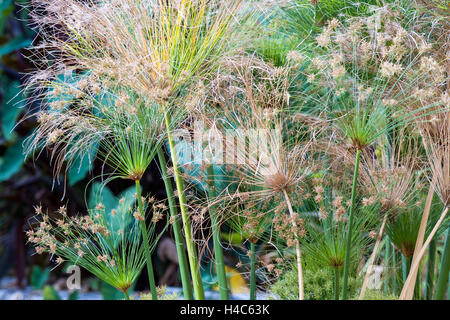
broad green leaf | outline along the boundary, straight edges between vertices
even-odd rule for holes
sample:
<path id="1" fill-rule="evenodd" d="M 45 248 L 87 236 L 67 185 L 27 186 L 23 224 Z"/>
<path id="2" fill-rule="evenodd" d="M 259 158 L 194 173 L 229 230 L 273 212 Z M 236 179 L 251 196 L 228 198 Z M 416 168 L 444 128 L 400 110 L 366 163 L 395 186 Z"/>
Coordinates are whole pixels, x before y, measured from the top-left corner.
<path id="1" fill-rule="evenodd" d="M 109 211 L 113 209 L 117 206 L 118 200 L 113 194 L 108 187 L 104 186 L 100 183 L 95 183 L 92 187 L 89 199 L 88 205 L 90 209 L 95 209 L 97 205 L 101 203 L 105 207 L 105 211 Z"/>
<path id="2" fill-rule="evenodd" d="M 0 157 L 0 182 L 5 181 L 11 178 L 15 174 L 19 171 L 22 166 L 25 159 L 25 156 L 23 152 L 23 146 L 22 146 L 24 139 L 19 139 L 16 143 L 8 148 L 3 156 L 4 157 Z"/>
<path id="3" fill-rule="evenodd" d="M 8 16 L 13 12 L 14 8 L 14 6 L 12 4 L 12 0 L 0 0 L 0 34 L 3 34 L 8 20 Z"/>
<path id="4" fill-rule="evenodd" d="M 31 40 L 30 39 L 26 39 L 22 37 L 17 37 L 12 40 L 1 46 L 0 47 L 0 58 L 5 55 L 9 54 L 17 50 L 23 49 L 31 44 Z"/>
<path id="5" fill-rule="evenodd" d="M 201 268 L 201 276 L 203 285 L 205 290 L 211 290 L 215 284 L 216 285 L 218 282 L 218 280 L 214 266 L 214 264 L 210 262 L 208 262 L 208 264 L 203 268 Z"/>
<path id="6" fill-rule="evenodd" d="M 2 12 L 8 9 L 12 4 L 12 1 L 14 0 L 0 0 L 0 12 Z"/>
<path id="7" fill-rule="evenodd" d="M 73 292 L 69 294 L 68 300 L 78 300 L 79 296 L 79 291 L 73 291 Z"/>
<path id="8" fill-rule="evenodd" d="M 31 283 L 32 287 L 36 290 L 39 290 L 43 288 L 48 279 L 50 272 L 48 268 L 43 269 L 36 265 L 34 265 L 32 269 L 31 276 Z"/>
<path id="9" fill-rule="evenodd" d="M 66 88 L 70 87 L 74 87 L 75 85 L 83 76 L 83 74 L 77 75 L 73 72 L 66 72 L 58 74 L 53 82 L 55 86 L 54 87 L 60 86 Z M 58 102 L 63 101 L 68 103 L 74 99 L 74 96 L 65 92 L 61 93 L 55 94 L 55 88 L 51 88 L 49 93 L 50 93 L 47 97 L 47 103 L 50 104 L 54 102 Z"/>
<path id="10" fill-rule="evenodd" d="M 68 176 L 69 186 L 73 186 L 78 182 L 84 179 L 93 166 L 93 164 L 97 150 L 97 146 L 87 154 L 82 157 L 79 157 L 71 167 L 68 172 Z"/>
<path id="11" fill-rule="evenodd" d="M 20 82 L 16 81 L 8 82 L 5 77 L 1 82 L 2 86 L 5 90 L 3 93 L 3 98 L 0 112 L 2 131 L 4 136 L 6 140 L 10 140 L 13 136 L 13 132 L 12 132 L 20 113 L 21 113 L 21 109 L 24 105 L 24 98 L 21 92 Z"/>
<path id="12" fill-rule="evenodd" d="M 61 300 L 61 298 L 57 291 L 51 286 L 47 285 L 43 290 L 43 296 L 44 300 Z"/>
<path id="13" fill-rule="evenodd" d="M 101 289 L 101 293 L 104 300 L 121 300 L 125 298 L 125 295 L 121 292 L 112 286 L 105 282 L 102 282 Z"/>
<path id="14" fill-rule="evenodd" d="M 89 213 L 95 220 L 97 215 L 101 217 L 111 233 L 110 239 L 114 245 L 118 245 L 122 238 L 119 234 L 119 230 L 126 233 L 136 222 L 129 210 L 134 205 L 136 200 L 134 196 L 136 187 L 132 186 L 123 192 L 116 198 L 110 190 L 110 189 L 99 183 L 95 183 L 91 189 L 88 205 L 90 209 Z M 133 238 L 131 234 L 129 238 Z"/>
<path id="15" fill-rule="evenodd" d="M 177 155 L 181 170 L 187 174 L 191 183 L 201 191 L 206 192 L 207 190 L 207 184 L 203 179 L 199 179 L 201 175 L 207 176 L 206 168 L 202 173 L 202 167 L 196 159 L 201 159 L 201 154 L 205 150 L 197 143 L 192 144 L 189 142 L 176 140 L 176 147 Z M 219 165 L 213 164 L 216 191 L 219 193 L 229 186 L 232 181 L 230 174 L 226 172 L 224 165 Z M 167 148 L 171 153 L 169 144 L 167 142 Z"/>
<path id="16" fill-rule="evenodd" d="M 245 240 L 245 239 L 241 233 L 235 232 L 225 233 L 227 232 L 221 232 L 220 235 L 220 237 L 223 241 L 235 246 L 241 245 Z"/>

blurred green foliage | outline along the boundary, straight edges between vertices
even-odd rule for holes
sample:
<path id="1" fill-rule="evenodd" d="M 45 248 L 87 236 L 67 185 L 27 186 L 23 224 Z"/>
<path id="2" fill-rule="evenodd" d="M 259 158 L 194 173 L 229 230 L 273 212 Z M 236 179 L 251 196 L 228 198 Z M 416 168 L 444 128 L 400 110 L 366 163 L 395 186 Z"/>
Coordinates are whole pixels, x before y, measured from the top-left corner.
<path id="1" fill-rule="evenodd" d="M 27 1 L 0 0 L 0 107 L 0 124 L 1 128 L 0 133 L 0 148 L 4 150 L 0 155 L 0 182 L 8 180 L 19 171 L 25 159 L 22 153 L 22 147 L 23 139 L 15 132 L 15 128 L 20 115 L 24 111 L 26 99 L 23 95 L 21 87 L 20 74 L 23 70 L 17 70 L 20 58 L 20 51 L 31 44 L 32 33 L 21 19 L 26 11 L 19 8 L 29 2 Z"/>
<path id="2" fill-rule="evenodd" d="M 46 300 L 62 300 L 62 299 L 58 292 L 54 287 L 48 285 L 44 287 L 43 292 L 43 299 Z M 79 295 L 79 291 L 74 291 L 70 293 L 67 300 L 78 300 Z"/>
<path id="3" fill-rule="evenodd" d="M 31 115 L 40 107 L 39 102 L 34 92 L 25 92 L 24 88 L 27 81 L 35 68 L 32 54 L 28 49 L 34 41 L 39 43 L 40 37 L 29 27 L 30 0 L 0 0 L 0 234 L 6 237 L 0 237 L 0 277 L 5 276 L 16 260 L 15 266 L 19 285 L 26 275 L 27 256 L 24 235 L 20 235 L 26 227 L 28 217 L 33 211 L 33 205 L 40 203 L 46 205 L 57 206 L 64 192 L 73 193 L 73 210 L 84 210 L 83 191 L 79 182 L 87 178 L 89 172 L 93 167 L 93 160 L 96 150 L 89 156 L 75 160 L 73 167 L 67 173 L 67 180 L 57 177 L 62 184 L 54 183 L 52 165 L 44 158 L 49 155 L 43 151 L 42 160 L 38 159 L 33 162 L 27 160 L 24 151 L 26 140 L 34 130 L 36 119 Z M 30 272 L 31 278 L 36 276 L 36 268 Z M 64 191 L 64 187 L 73 188 Z"/>
<path id="4" fill-rule="evenodd" d="M 333 281 L 333 276 L 330 271 L 323 269 L 310 269 L 306 268 L 304 272 L 304 282 L 305 300 L 334 300 Z M 298 300 L 298 279 L 297 270 L 295 267 L 286 272 L 271 286 L 270 291 L 282 300 Z M 350 278 L 348 284 L 350 296 L 353 296 L 357 294 L 357 290 L 361 287 L 362 279 Z"/>
<path id="5" fill-rule="evenodd" d="M 119 234 L 119 230 L 126 233 L 133 229 L 133 226 L 136 222 L 129 210 L 134 207 L 136 201 L 135 194 L 135 187 L 131 186 L 116 197 L 109 188 L 99 183 L 94 183 L 91 189 L 88 203 L 89 213 L 94 219 L 98 214 L 108 227 L 111 232 L 110 241 L 117 246 L 120 242 L 122 238 Z M 95 208 L 101 203 L 101 209 Z"/>
<path id="6" fill-rule="evenodd" d="M 31 283 L 32 287 L 36 290 L 39 290 L 43 288 L 47 281 L 50 273 L 50 270 L 47 268 L 42 268 L 36 265 L 34 265 L 31 272 Z"/>

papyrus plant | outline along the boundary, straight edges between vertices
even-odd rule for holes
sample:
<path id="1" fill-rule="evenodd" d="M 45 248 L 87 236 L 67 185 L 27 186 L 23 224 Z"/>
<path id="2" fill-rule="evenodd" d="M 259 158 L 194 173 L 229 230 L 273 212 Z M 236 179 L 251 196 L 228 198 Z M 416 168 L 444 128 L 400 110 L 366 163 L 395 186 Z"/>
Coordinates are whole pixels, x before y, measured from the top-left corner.
<path id="1" fill-rule="evenodd" d="M 369 260 L 369 264 L 364 279 L 363 285 L 361 289 L 359 299 L 363 299 L 366 291 L 373 264 L 375 260 L 379 246 L 383 237 L 386 225 L 392 225 L 398 216 L 404 214 L 416 207 L 419 200 L 418 194 L 423 189 L 424 183 L 424 176 L 421 172 L 423 163 L 419 153 L 417 138 L 411 138 L 407 128 L 404 131 L 394 135 L 391 139 L 387 138 L 378 146 L 375 154 L 370 150 L 363 155 L 362 160 L 361 180 L 366 196 L 363 200 L 363 203 L 369 203 L 378 202 L 380 205 L 378 212 L 380 221 L 382 221 L 381 226 L 377 232 L 375 245 Z"/>
<path id="2" fill-rule="evenodd" d="M 305 179 L 310 174 L 312 164 L 307 156 L 314 137 L 313 130 L 299 123 L 292 123 L 290 117 L 285 113 L 289 105 L 289 74 L 292 68 L 274 68 L 254 58 L 248 57 L 241 57 L 231 62 L 233 75 L 220 77 L 214 87 L 214 103 L 222 116 L 216 119 L 215 125 L 232 136 L 224 142 L 227 155 L 232 162 L 228 164 L 235 177 L 234 183 L 240 188 L 231 195 L 239 198 L 245 203 L 244 210 L 260 210 L 273 200 L 276 204 L 265 213 L 275 212 L 272 222 L 279 235 L 284 238 L 289 247 L 295 247 L 298 275 L 299 299 L 304 299 L 302 264 L 302 254 L 300 248 L 300 239 L 304 234 L 303 219 L 295 212 Z M 292 196 L 297 200 L 293 204 Z"/>
<path id="3" fill-rule="evenodd" d="M 324 192 L 323 183 L 316 185 L 310 196 L 314 196 L 314 202 L 319 206 L 319 214 L 308 217 L 305 224 L 307 233 L 302 243 L 306 257 L 306 262 L 308 266 L 315 267 L 319 269 L 328 268 L 334 276 L 333 285 L 334 299 L 339 301 L 340 289 L 340 279 L 345 260 L 346 250 L 345 252 L 346 228 L 347 218 L 345 214 L 350 203 L 349 199 L 337 194 L 338 189 L 333 189 L 334 196 L 330 193 Z M 370 240 L 370 230 L 376 223 L 376 215 L 378 208 L 376 204 L 360 207 L 358 213 L 355 217 L 354 232 L 352 235 L 352 245 L 356 248 L 352 252 L 350 258 L 353 264 L 357 263 L 364 254 L 369 246 Z M 349 190 L 341 190 L 345 193 Z M 328 177 L 324 176 L 324 180 Z"/>
<path id="4" fill-rule="evenodd" d="M 180 175 L 172 131 L 173 124 L 177 123 L 170 111 L 172 106 L 176 106 L 178 110 L 186 111 L 182 97 L 187 86 L 207 76 L 215 66 L 218 59 L 224 54 L 240 1 L 209 1 L 205 0 L 183 1 L 144 0 L 140 1 L 126 0 L 117 0 L 105 2 L 89 1 L 82 3 L 75 1 L 53 1 L 43 0 L 36 3 L 43 5 L 46 10 L 35 10 L 34 17 L 47 41 L 42 46 L 49 53 L 54 50 L 60 53 L 61 60 L 51 68 L 66 69 L 69 65 L 73 68 L 90 71 L 111 84 L 131 88 L 139 95 L 159 104 L 163 107 L 165 122 L 172 158 L 182 219 L 195 294 L 197 299 L 204 299 L 197 256 L 188 215 L 183 181 Z M 63 40 L 55 38 L 54 29 L 62 26 L 67 33 Z M 170 190 L 172 185 L 166 185 Z"/>
<path id="5" fill-rule="evenodd" d="M 422 246 L 423 237 L 418 239 L 419 244 L 415 248 L 410 270 L 400 295 L 400 299 L 407 300 L 412 299 L 418 271 L 422 257 L 441 224 L 444 222 L 450 206 L 450 113 L 448 110 L 448 96 L 446 100 L 446 111 L 432 117 L 428 121 L 421 124 L 421 132 L 428 159 L 428 163 L 431 170 L 432 177 L 430 186 L 440 198 L 444 206 L 444 209 L 440 217 L 434 226 L 430 234 Z M 444 259 L 442 265 L 444 267 L 439 276 L 436 291 L 436 299 L 442 299 L 445 294 L 445 284 L 448 280 L 448 264 Z M 426 225 L 427 220 L 421 223 Z M 448 254 L 442 257 L 448 257 Z M 449 250 L 447 245 L 446 250 Z"/>
<path id="6" fill-rule="evenodd" d="M 383 136 L 413 120 L 421 117 L 425 114 L 436 112 L 436 106 L 442 106 L 442 101 L 420 104 L 420 98 L 427 92 L 435 90 L 444 80 L 439 72 L 430 77 L 430 72 L 424 66 L 428 61 L 427 53 L 431 48 L 425 38 L 413 32 L 409 32 L 396 21 L 396 15 L 381 9 L 369 17 L 352 19 L 341 24 L 336 20 L 331 20 L 316 39 L 319 49 L 317 55 L 309 60 L 309 66 L 303 73 L 307 81 L 317 86 L 316 95 L 317 102 L 327 107 L 327 112 L 322 112 L 331 122 L 340 145 L 350 145 L 354 152 L 354 176 L 352 186 L 352 195 L 349 213 L 346 255 L 343 278 L 342 295 L 343 300 L 347 295 L 347 281 L 349 270 L 349 257 L 351 253 L 351 238 L 357 194 L 357 190 L 361 152 L 373 145 Z"/>
<path id="7" fill-rule="evenodd" d="M 107 177 L 106 182 L 119 178 L 135 181 L 139 207 L 140 217 L 145 217 L 145 211 L 141 193 L 140 180 L 153 159 L 164 137 L 163 123 L 164 113 L 157 104 L 149 104 L 129 89 L 123 88 L 108 89 L 102 81 L 94 77 L 74 76 L 75 82 L 71 84 L 63 83 L 50 79 L 45 80 L 41 85 L 49 89 L 47 99 L 54 99 L 37 114 L 39 126 L 29 140 L 28 148 L 30 152 L 43 151 L 45 147 L 50 150 L 55 164 L 55 174 L 58 174 L 65 163 L 70 167 L 75 160 L 89 155 L 93 147 L 98 147 L 97 155 L 112 171 Z M 146 257 L 149 282 L 153 297 L 157 297 L 149 244 L 143 240 L 144 253 Z M 140 220 L 142 239 L 149 239 L 145 218 Z"/>
<path id="8" fill-rule="evenodd" d="M 125 208 L 127 202 L 119 201 L 119 207 L 111 212 L 106 213 L 103 205 L 99 203 L 96 208 L 91 210 L 88 215 L 71 217 L 67 215 L 66 207 L 62 207 L 54 214 L 45 213 L 40 206 L 36 208 L 36 214 L 30 222 L 31 229 L 27 231 L 28 241 L 35 246 L 37 254 L 48 253 L 53 260 L 59 265 L 66 261 L 82 267 L 100 279 L 106 282 L 125 294 L 126 298 L 129 299 L 129 290 L 137 279 L 146 262 L 145 253 L 147 246 L 152 250 L 156 247 L 158 240 L 162 233 L 157 234 L 155 230 L 156 224 L 162 217 L 162 207 L 158 205 L 153 206 L 153 215 L 151 223 L 146 234 L 147 238 L 142 239 L 139 221 L 142 221 L 140 213 L 134 205 Z M 111 219 L 107 219 L 109 215 L 120 215 L 115 220 L 114 226 Z"/>

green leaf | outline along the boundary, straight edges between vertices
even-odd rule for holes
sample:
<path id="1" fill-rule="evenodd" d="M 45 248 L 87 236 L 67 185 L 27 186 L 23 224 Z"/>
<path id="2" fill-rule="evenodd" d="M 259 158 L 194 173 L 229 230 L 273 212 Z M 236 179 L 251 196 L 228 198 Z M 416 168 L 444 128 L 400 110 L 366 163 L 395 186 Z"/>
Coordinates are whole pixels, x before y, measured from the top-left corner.
<path id="1" fill-rule="evenodd" d="M 78 182 L 84 179 L 93 166 L 94 159 L 97 152 L 97 147 L 95 147 L 88 154 L 78 158 L 71 167 L 68 172 L 68 176 L 69 186 L 73 186 Z"/>
<path id="2" fill-rule="evenodd" d="M 201 269 L 201 276 L 203 285 L 205 290 L 211 290 L 213 286 L 218 284 L 218 279 L 215 270 L 214 265 L 210 261 L 206 267 Z"/>
<path id="3" fill-rule="evenodd" d="M 44 287 L 44 286 L 48 279 L 50 272 L 48 268 L 43 269 L 36 265 L 34 265 L 32 269 L 31 276 L 31 283 L 32 287 L 36 290 L 39 290 Z"/>
<path id="4" fill-rule="evenodd" d="M 241 233 L 235 232 L 225 233 L 227 232 L 222 232 L 221 231 L 220 236 L 223 241 L 228 243 L 234 246 L 238 246 L 242 244 L 245 240 L 245 239 Z"/>
<path id="5" fill-rule="evenodd" d="M 187 174 L 192 184 L 199 190 L 206 192 L 208 187 L 206 182 L 200 178 L 201 175 L 206 176 L 207 174 L 206 169 L 202 171 L 202 166 L 198 163 L 201 161 L 196 158 L 201 159 L 201 155 L 205 152 L 202 146 L 196 142 L 192 143 L 184 141 L 176 140 L 176 151 L 181 170 Z M 233 179 L 229 172 L 227 172 L 224 165 L 218 165 L 214 164 L 213 167 L 214 171 L 215 185 L 217 193 L 221 192 L 226 188 L 231 186 Z M 171 152 L 168 142 L 166 145 L 169 152 Z"/>
<path id="6" fill-rule="evenodd" d="M 31 40 L 30 39 L 26 39 L 22 37 L 17 37 L 12 40 L 1 46 L 0 47 L 0 58 L 5 55 L 9 54 L 13 52 L 24 48 L 30 45 L 31 44 Z"/>
<path id="7" fill-rule="evenodd" d="M 79 296 L 79 291 L 73 291 L 73 292 L 69 294 L 68 299 L 69 300 L 78 300 Z"/>
<path id="8" fill-rule="evenodd" d="M 111 233 L 109 240 L 116 246 L 119 245 L 122 238 L 119 234 L 119 229 L 126 233 L 126 230 L 131 228 L 136 221 L 128 211 L 135 203 L 136 199 L 134 197 L 136 187 L 132 186 L 123 192 L 116 198 L 110 190 L 110 189 L 99 183 L 95 183 L 91 189 L 88 203 L 89 213 L 96 221 L 96 216 L 99 215 L 106 225 Z M 99 203 L 103 204 L 103 209 L 96 208 Z M 131 234 L 129 238 L 133 238 Z M 113 209 L 116 212 L 113 214 Z"/>
<path id="9" fill-rule="evenodd" d="M 0 0 L 0 12 L 4 13 L 2 12 L 6 10 L 12 5 L 12 0 Z M 4 17 L 3 15 L 2 17 Z"/>
<path id="10" fill-rule="evenodd" d="M 104 300 L 120 300 L 125 299 L 125 295 L 121 292 L 112 286 L 105 282 L 102 282 L 101 291 L 102 296 Z"/>
<path id="11" fill-rule="evenodd" d="M 23 152 L 23 146 L 22 146 L 24 139 L 18 139 L 16 143 L 8 148 L 5 153 L 4 156 L 0 158 L 0 182 L 5 181 L 11 178 L 15 174 L 19 171 L 22 166 L 25 159 L 25 156 Z"/>
<path id="12" fill-rule="evenodd" d="M 47 285 L 43 290 L 43 296 L 44 300 L 61 300 L 61 298 L 56 290 L 51 286 Z"/>
<path id="13" fill-rule="evenodd" d="M 3 94 L 3 98 L 0 112 L 2 131 L 4 136 L 6 140 L 10 140 L 13 135 L 12 131 L 21 112 L 21 109 L 24 105 L 24 98 L 21 92 L 20 82 L 16 81 L 9 82 L 5 77 L 1 82 L 3 88 L 6 88 Z"/>
<path id="14" fill-rule="evenodd" d="M 82 74 L 78 75 L 73 72 L 66 72 L 57 75 L 53 81 L 54 87 L 51 89 L 47 98 L 47 103 L 50 104 L 54 102 L 61 102 L 59 101 L 67 102 L 72 101 L 76 96 L 66 93 L 67 92 L 61 93 L 55 93 L 55 88 L 59 86 L 66 88 L 75 86 L 75 84 L 85 76 Z"/>
<path id="15" fill-rule="evenodd" d="M 118 200 L 110 190 L 108 187 L 104 186 L 100 183 L 96 183 L 92 186 L 88 205 L 90 209 L 94 209 L 100 202 L 105 207 L 105 211 L 109 211 L 115 208 L 117 205 Z"/>
<path id="16" fill-rule="evenodd" d="M 94 291 L 100 291 L 100 279 L 98 278 L 94 278 L 90 279 L 89 283 L 89 287 Z"/>
<path id="17" fill-rule="evenodd" d="M 12 4 L 12 0 L 0 0 L 0 34 L 3 34 L 5 29 L 6 24 L 8 20 L 7 18 L 14 9 L 14 7 Z"/>

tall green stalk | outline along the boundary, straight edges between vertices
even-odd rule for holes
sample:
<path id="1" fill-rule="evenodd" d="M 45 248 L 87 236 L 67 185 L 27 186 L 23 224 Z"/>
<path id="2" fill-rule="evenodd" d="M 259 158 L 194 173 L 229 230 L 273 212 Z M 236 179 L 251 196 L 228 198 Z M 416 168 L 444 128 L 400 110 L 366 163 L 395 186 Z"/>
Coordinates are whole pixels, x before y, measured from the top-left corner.
<path id="1" fill-rule="evenodd" d="M 213 202 L 209 207 L 209 211 L 210 215 L 215 258 L 216 262 L 216 271 L 218 278 L 219 291 L 221 300 L 228 300 L 229 298 L 227 280 L 224 260 L 223 251 L 221 244 L 220 237 L 220 227 L 219 220 L 217 214 L 216 206 Z M 207 169 L 208 181 L 208 195 L 210 199 L 214 202 L 216 197 L 215 187 L 214 172 L 213 165 L 209 165 Z"/>
<path id="2" fill-rule="evenodd" d="M 403 283 L 405 283 L 408 276 L 410 267 L 411 265 L 411 261 L 412 257 L 405 257 L 402 253 L 401 257 L 402 265 L 402 277 Z"/>
<path id="3" fill-rule="evenodd" d="M 334 268 L 334 300 L 339 300 L 339 272 L 340 272 L 339 268 Z"/>
<path id="4" fill-rule="evenodd" d="M 432 299 L 434 286 L 435 268 L 436 246 L 436 240 L 433 240 L 430 242 L 429 249 L 427 267 L 426 279 L 425 294 L 425 299 L 430 300 Z"/>
<path id="5" fill-rule="evenodd" d="M 158 147 L 157 153 L 161 169 L 161 173 L 165 186 L 169 206 L 170 214 L 173 220 L 172 226 L 174 234 L 178 258 L 184 298 L 187 300 L 193 300 L 193 291 L 189 273 L 189 267 L 185 251 L 185 247 L 184 242 L 181 231 L 181 228 L 178 216 L 178 211 L 176 205 L 173 188 L 172 182 L 169 177 L 167 173 L 167 165 L 164 153 L 162 147 Z"/>
<path id="6" fill-rule="evenodd" d="M 436 287 L 436 291 L 434 299 L 437 300 L 441 300 L 445 299 L 445 295 L 448 287 L 448 283 L 450 267 L 450 228 L 448 228 L 447 231 L 445 243 L 441 262 L 439 270 L 439 274 Z"/>
<path id="7" fill-rule="evenodd" d="M 145 212 L 143 203 L 142 198 L 140 182 L 139 180 L 135 180 L 136 187 L 137 197 L 139 212 L 143 219 L 144 220 L 140 220 L 141 228 L 143 239 L 144 249 L 147 269 L 149 282 L 152 298 L 152 300 L 157 300 L 156 284 L 155 281 L 153 268 L 150 249 L 148 239 L 149 241 L 147 228 L 145 218 Z"/>
<path id="8" fill-rule="evenodd" d="M 398 296 L 398 284 L 397 279 L 398 281 L 397 274 L 397 253 L 393 247 L 391 247 L 392 251 L 392 263 L 393 271 L 392 269 L 393 279 L 393 289 L 394 295 Z"/>
<path id="9" fill-rule="evenodd" d="M 176 185 L 183 225 L 189 262 L 195 297 L 198 300 L 203 300 L 205 299 L 200 270 L 200 265 L 198 259 L 194 241 L 192 236 L 191 223 L 189 219 L 187 207 L 187 201 L 184 193 L 185 185 L 180 172 L 176 150 L 175 142 L 172 135 L 171 126 L 172 126 L 170 116 L 166 109 L 165 121 L 170 149 L 171 158 L 174 172 Z"/>
<path id="10" fill-rule="evenodd" d="M 391 244 L 390 239 L 388 235 L 386 235 L 385 240 L 385 247 L 384 266 L 385 271 L 384 273 L 386 276 L 384 280 L 384 291 L 385 295 L 389 294 L 389 279 L 388 272 L 390 264 L 391 246 Z M 394 269 L 395 268 L 391 269 L 394 270 Z"/>
<path id="11" fill-rule="evenodd" d="M 250 274 L 250 300 L 256 300 L 256 251 L 255 244 L 252 240 L 250 243 L 250 254 L 251 252 L 250 259 L 250 267 L 251 265 Z"/>
<path id="12" fill-rule="evenodd" d="M 343 276 L 342 299 L 344 300 L 347 298 L 349 269 L 350 267 L 351 245 L 352 235 L 352 226 L 354 216 L 356 193 L 357 180 L 359 169 L 361 150 L 357 149 L 355 160 L 354 174 L 353 179 L 352 191 L 351 196 L 351 204 L 348 222 L 347 236 L 345 248 L 345 256 Z"/>

